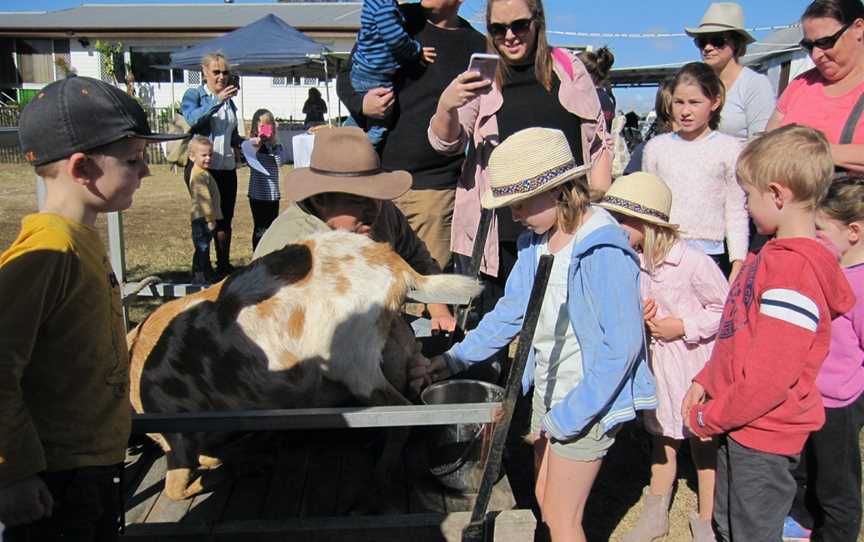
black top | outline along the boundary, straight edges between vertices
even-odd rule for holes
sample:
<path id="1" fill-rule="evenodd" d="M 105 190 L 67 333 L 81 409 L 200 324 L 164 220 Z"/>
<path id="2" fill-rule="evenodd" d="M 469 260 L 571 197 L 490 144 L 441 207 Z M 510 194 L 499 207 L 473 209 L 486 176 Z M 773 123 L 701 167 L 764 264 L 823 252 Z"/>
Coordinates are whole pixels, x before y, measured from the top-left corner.
<path id="1" fill-rule="evenodd" d="M 509 135 L 529 127 L 542 127 L 560 129 L 567 138 L 572 152 L 577 164 L 583 164 L 581 140 L 581 119 L 564 108 L 558 99 L 560 81 L 553 71 L 551 92 L 546 90 L 536 79 L 533 63 L 525 65 L 512 66 L 510 80 L 502 87 L 503 105 L 496 115 L 500 141 L 504 141 Z M 499 224 L 499 237 L 502 241 L 515 240 L 523 230 L 522 226 L 512 221 L 509 210 L 500 208 L 498 212 Z"/>
<path id="2" fill-rule="evenodd" d="M 486 51 L 485 37 L 460 18 L 458 29 L 442 29 L 428 23 L 419 4 L 404 4 L 400 6 L 406 16 L 406 31 L 425 47 L 435 47 L 437 54 L 436 62 L 428 66 L 413 64 L 401 69 L 394 82 L 397 99 L 394 109 L 394 123 L 387 136 L 382 153 L 382 167 L 386 170 L 407 170 L 413 174 L 413 189 L 430 189 L 453 188 L 461 172 L 464 156 L 447 156 L 437 153 L 428 142 L 427 131 L 431 117 L 435 113 L 440 95 L 455 77 L 466 70 L 472 53 Z M 350 85 L 350 62 L 337 81 L 338 96 L 347 106 L 353 117 L 361 127 L 366 125 L 361 113 L 363 93 L 355 93 Z"/>

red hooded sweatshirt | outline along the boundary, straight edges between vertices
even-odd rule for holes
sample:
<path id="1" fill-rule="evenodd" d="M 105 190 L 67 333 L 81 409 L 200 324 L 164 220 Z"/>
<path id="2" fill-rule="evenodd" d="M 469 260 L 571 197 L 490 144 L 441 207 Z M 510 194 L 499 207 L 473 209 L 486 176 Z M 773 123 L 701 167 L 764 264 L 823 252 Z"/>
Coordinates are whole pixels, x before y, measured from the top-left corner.
<path id="1" fill-rule="evenodd" d="M 850 287 L 835 257 L 816 240 L 805 238 L 790 238 L 769 241 L 757 255 L 751 253 L 729 291 L 712 357 L 694 380 L 705 388 L 709 400 L 690 410 L 691 427 L 698 436 L 706 436 L 726 433 L 741 445 L 765 452 L 784 455 L 799 455 L 810 432 L 818 430 L 824 424 L 824 412 L 821 395 L 815 384 L 816 377 L 829 349 L 831 319 L 852 309 L 855 299 Z"/>

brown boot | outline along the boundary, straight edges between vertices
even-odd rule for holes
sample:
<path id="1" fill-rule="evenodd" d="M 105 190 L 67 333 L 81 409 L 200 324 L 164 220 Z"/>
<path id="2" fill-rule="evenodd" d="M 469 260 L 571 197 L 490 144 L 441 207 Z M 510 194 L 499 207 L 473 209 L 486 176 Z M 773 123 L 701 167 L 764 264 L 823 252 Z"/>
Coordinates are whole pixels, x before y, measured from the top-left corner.
<path id="1" fill-rule="evenodd" d="M 711 520 L 705 520 L 700 518 L 697 512 L 690 512 L 689 523 L 693 542 L 716 542 L 716 540 Z"/>
<path id="2" fill-rule="evenodd" d="M 623 535 L 622 542 L 651 542 L 666 535 L 669 528 L 668 513 L 671 495 L 660 496 L 649 494 L 649 487 L 644 487 L 642 501 L 643 506 L 636 524 L 634 528 Z"/>

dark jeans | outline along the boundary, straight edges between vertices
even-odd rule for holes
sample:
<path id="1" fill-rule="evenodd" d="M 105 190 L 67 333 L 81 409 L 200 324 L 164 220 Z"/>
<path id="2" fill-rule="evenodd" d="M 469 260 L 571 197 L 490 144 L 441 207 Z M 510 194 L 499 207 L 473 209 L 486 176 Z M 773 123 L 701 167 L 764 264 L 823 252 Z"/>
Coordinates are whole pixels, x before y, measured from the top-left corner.
<path id="1" fill-rule="evenodd" d="M 252 237 L 253 253 L 261 238 L 279 214 L 279 201 L 258 200 L 249 198 L 250 207 L 254 225 Z"/>
<path id="2" fill-rule="evenodd" d="M 89 467 L 41 474 L 54 499 L 54 506 L 52 516 L 30 524 L 7 528 L 2 537 L 7 542 L 52 542 L 56 541 L 87 542 L 106 542 L 119 540 L 119 531 L 122 506 L 121 499 L 120 466 L 108 466 L 106 467 Z"/>
<path id="3" fill-rule="evenodd" d="M 722 437 L 718 448 L 714 508 L 714 527 L 719 542 L 781 542 L 784 519 L 794 498 L 796 485 L 792 473 L 799 460 L 799 456 L 786 456 L 764 452 L 742 446 L 729 437 Z"/>
<path id="4" fill-rule="evenodd" d="M 859 435 L 864 423 L 864 393 L 854 402 L 842 408 L 825 408 L 826 422 L 822 429 L 811 434 L 804 449 L 801 466 L 796 473 L 799 487 L 791 513 L 799 523 L 812 527 L 811 541 L 837 542 L 856 541 L 860 527 L 862 512 L 861 484 L 862 480 Z"/>
<path id="5" fill-rule="evenodd" d="M 209 230 L 205 217 L 191 220 L 192 239 L 195 251 L 201 253 L 207 253 L 209 258 L 210 242 L 212 241 L 213 235 L 210 229 Z"/>

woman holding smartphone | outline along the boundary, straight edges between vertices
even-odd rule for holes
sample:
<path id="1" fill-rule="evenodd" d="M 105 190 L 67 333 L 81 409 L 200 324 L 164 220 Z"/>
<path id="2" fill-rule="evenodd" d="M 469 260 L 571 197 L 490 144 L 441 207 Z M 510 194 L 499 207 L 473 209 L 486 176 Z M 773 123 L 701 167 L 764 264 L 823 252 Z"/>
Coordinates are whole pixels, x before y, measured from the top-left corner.
<path id="1" fill-rule="evenodd" d="M 237 109 L 231 99 L 237 94 L 238 88 L 237 84 L 231 84 L 231 76 L 226 58 L 218 53 L 209 53 L 202 58 L 201 64 L 202 72 L 205 82 L 200 86 L 187 89 L 181 101 L 181 113 L 190 126 L 190 133 L 207 136 L 213 143 L 213 153 L 209 170 L 216 182 L 220 192 L 223 220 L 217 220 L 214 235 L 214 241 L 217 257 L 217 272 L 221 277 L 229 274 L 233 268 L 230 263 L 231 227 L 236 199 L 237 187 L 236 165 L 233 147 L 239 147 L 243 140 L 238 131 Z M 184 177 L 188 186 L 192 162 L 187 163 Z"/>
<path id="2" fill-rule="evenodd" d="M 458 270 L 467 270 L 481 215 L 480 195 L 488 186 L 486 170 L 491 150 L 510 135 L 525 128 L 543 127 L 560 129 L 565 133 L 576 161 L 582 164 L 591 163 L 590 187 L 604 192 L 611 182 L 611 144 L 593 81 L 580 60 L 566 50 L 551 48 L 546 39 L 544 10 L 541 0 L 489 0 L 486 11 L 487 41 L 490 49 L 500 56 L 494 81 L 487 80 L 477 71 L 469 70 L 458 75 L 443 92 L 429 126 L 429 141 L 434 149 L 443 154 L 462 154 L 470 139 L 471 143 L 456 192 L 450 245 Z M 514 221 L 506 207 L 493 215 L 481 267 L 487 286 L 478 303 L 479 317 L 491 310 L 503 293 L 504 284 L 516 258 L 516 239 L 524 228 Z"/>

